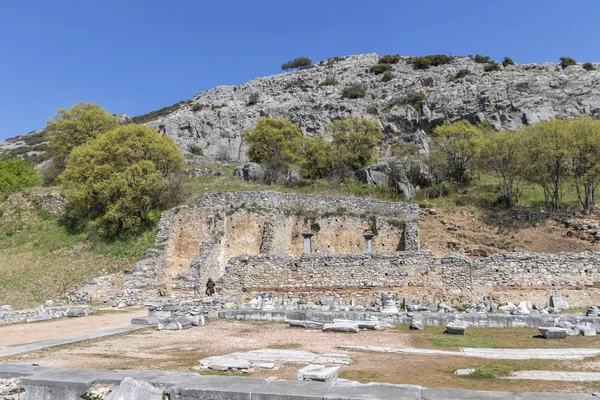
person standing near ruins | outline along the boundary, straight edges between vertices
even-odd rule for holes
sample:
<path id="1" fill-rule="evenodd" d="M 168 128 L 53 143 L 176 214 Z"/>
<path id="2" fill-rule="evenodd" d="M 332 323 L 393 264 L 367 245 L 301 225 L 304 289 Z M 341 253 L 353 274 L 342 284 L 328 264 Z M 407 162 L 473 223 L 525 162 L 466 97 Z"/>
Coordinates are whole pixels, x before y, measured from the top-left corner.
<path id="1" fill-rule="evenodd" d="M 213 296 L 215 293 L 215 287 L 216 285 L 212 278 L 208 278 L 208 280 L 206 284 L 206 295 L 209 296 Z"/>

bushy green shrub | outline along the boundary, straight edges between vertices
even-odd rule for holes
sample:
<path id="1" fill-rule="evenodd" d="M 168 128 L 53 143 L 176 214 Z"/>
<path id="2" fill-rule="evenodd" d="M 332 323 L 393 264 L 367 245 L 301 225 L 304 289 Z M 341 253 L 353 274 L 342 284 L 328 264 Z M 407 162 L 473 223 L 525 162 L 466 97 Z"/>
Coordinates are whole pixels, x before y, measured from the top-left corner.
<path id="1" fill-rule="evenodd" d="M 267 118 L 260 118 L 255 127 L 247 130 L 244 134 L 244 139 L 249 145 L 247 151 L 247 155 L 249 160 L 279 171 L 287 171 L 291 166 L 295 166 L 301 164 L 302 143 L 303 135 L 298 125 L 286 120 Z"/>
<path id="2" fill-rule="evenodd" d="M 575 65 L 576 65 L 576 61 L 572 58 L 568 57 L 560 57 L 561 62 L 560 64 L 563 70 L 570 66 Z"/>
<path id="3" fill-rule="evenodd" d="M 258 93 L 254 92 L 250 94 L 250 95 L 247 102 L 247 106 L 251 106 L 257 104 L 259 100 L 260 96 Z"/>
<path id="4" fill-rule="evenodd" d="M 333 86 L 338 84 L 338 81 L 334 78 L 326 78 L 325 80 L 318 84 L 319 87 L 329 86 Z"/>
<path id="5" fill-rule="evenodd" d="M 410 105 L 418 111 L 421 111 L 423 104 L 427 101 L 427 97 L 424 92 L 419 91 L 409 94 L 397 102 L 397 104 L 402 105 Z"/>
<path id="6" fill-rule="evenodd" d="M 354 83 L 344 88 L 342 92 L 342 98 L 354 99 L 363 98 L 366 94 L 366 92 L 362 84 L 358 83 Z"/>
<path id="7" fill-rule="evenodd" d="M 193 155 L 202 156 L 204 155 L 203 152 L 202 148 L 200 146 L 193 144 L 188 147 L 189 152 L 193 154 Z"/>
<path id="8" fill-rule="evenodd" d="M 451 80 L 454 81 L 456 81 L 457 80 L 473 74 L 469 69 L 459 69 L 456 74 L 452 76 Z"/>
<path id="9" fill-rule="evenodd" d="M 509 57 L 506 57 L 505 55 L 503 62 L 502 60 L 502 64 L 505 68 L 506 67 L 510 65 L 515 65 L 514 61 Z"/>
<path id="10" fill-rule="evenodd" d="M 336 63 L 344 60 L 347 57 L 343 57 L 335 56 L 336 57 L 331 57 L 326 59 L 319 62 L 318 65 L 322 66 L 331 67 Z"/>
<path id="11" fill-rule="evenodd" d="M 301 69 L 309 67 L 312 65 L 312 61 L 310 58 L 304 57 L 298 57 L 281 65 L 281 69 L 285 71 L 295 69 Z"/>
<path id="12" fill-rule="evenodd" d="M 37 174 L 32 165 L 20 158 L 4 155 L 0 155 L 0 195 L 5 195 L 22 187 L 33 186 L 37 184 L 39 180 Z"/>
<path id="13" fill-rule="evenodd" d="M 387 82 L 391 81 L 394 77 L 395 76 L 391 71 L 387 71 L 383 74 L 382 81 L 383 82 Z"/>
<path id="14" fill-rule="evenodd" d="M 484 70 L 485 72 L 489 72 L 500 71 L 501 70 L 500 65 L 500 64 L 496 62 L 492 62 L 487 64 L 484 66 Z"/>
<path id="15" fill-rule="evenodd" d="M 211 107 L 209 105 L 205 104 L 194 103 L 191 108 L 192 111 L 194 112 L 198 112 L 205 108 Z"/>
<path id="16" fill-rule="evenodd" d="M 378 63 L 381 64 L 395 64 L 399 62 L 401 58 L 399 54 L 393 55 L 389 54 L 381 57 L 379 59 Z"/>
<path id="17" fill-rule="evenodd" d="M 491 63 L 492 61 L 491 57 L 487 56 L 479 55 L 481 54 L 476 54 L 474 58 L 473 59 L 476 63 L 487 64 L 487 63 Z"/>
<path id="18" fill-rule="evenodd" d="M 388 71 L 392 70 L 392 65 L 390 64 L 383 64 L 379 63 L 381 64 L 377 64 L 373 65 L 370 69 L 370 72 L 376 74 L 374 75 L 378 75 Z"/>
<path id="19" fill-rule="evenodd" d="M 455 57 L 442 54 L 435 54 L 421 57 L 412 57 L 407 60 L 408 63 L 413 65 L 415 69 L 427 69 L 431 66 L 438 66 L 452 63 Z"/>
<path id="20" fill-rule="evenodd" d="M 588 62 L 587 62 L 582 65 L 582 67 L 587 71 L 595 71 L 596 69 L 592 63 Z"/>

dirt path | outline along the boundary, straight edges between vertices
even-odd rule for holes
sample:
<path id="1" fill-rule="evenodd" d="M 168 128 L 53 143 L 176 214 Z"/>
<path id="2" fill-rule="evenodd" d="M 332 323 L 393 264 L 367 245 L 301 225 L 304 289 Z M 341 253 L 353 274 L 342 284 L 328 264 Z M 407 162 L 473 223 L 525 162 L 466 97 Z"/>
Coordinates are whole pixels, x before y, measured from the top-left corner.
<path id="1" fill-rule="evenodd" d="M 32 323 L 27 323 L 3 326 L 0 327 L 0 348 L 8 347 L 32 343 L 42 341 L 67 337 L 90 332 L 101 331 L 121 327 L 130 324 L 130 320 L 135 317 L 144 316 L 148 313 L 144 308 L 138 310 L 123 312 L 107 312 L 80 318 L 67 318 L 56 320 Z"/>

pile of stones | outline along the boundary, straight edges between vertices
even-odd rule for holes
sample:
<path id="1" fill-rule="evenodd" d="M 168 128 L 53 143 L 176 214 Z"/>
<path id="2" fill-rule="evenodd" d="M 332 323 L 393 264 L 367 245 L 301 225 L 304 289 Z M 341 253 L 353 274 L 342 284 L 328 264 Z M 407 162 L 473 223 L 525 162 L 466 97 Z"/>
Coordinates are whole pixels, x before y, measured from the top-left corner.
<path id="1" fill-rule="evenodd" d="M 177 303 L 171 300 L 155 300 L 144 303 L 148 310 L 148 315 L 143 318 L 135 318 L 131 320 L 132 324 L 149 325 L 157 325 L 159 330 L 176 330 L 187 329 L 193 326 L 203 326 L 206 320 L 200 311 L 189 308 L 182 307 Z"/>

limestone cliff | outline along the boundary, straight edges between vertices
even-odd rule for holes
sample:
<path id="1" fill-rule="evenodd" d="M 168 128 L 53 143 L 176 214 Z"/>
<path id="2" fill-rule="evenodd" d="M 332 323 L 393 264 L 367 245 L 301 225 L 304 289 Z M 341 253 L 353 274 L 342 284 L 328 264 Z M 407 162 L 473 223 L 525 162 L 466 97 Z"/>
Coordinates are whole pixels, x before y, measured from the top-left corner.
<path id="1" fill-rule="evenodd" d="M 499 71 L 485 72 L 485 64 L 479 64 L 466 57 L 456 57 L 452 63 L 423 70 L 416 69 L 403 58 L 392 66 L 393 79 L 384 82 L 381 76 L 368 71 L 380 59 L 376 53 L 324 60 L 310 68 L 261 78 L 236 86 L 221 86 L 199 93 L 191 99 L 147 115 L 135 117 L 134 121 L 144 123 L 171 136 L 185 152 L 192 145 L 199 146 L 208 158 L 223 160 L 245 160 L 243 132 L 261 117 L 285 118 L 299 124 L 305 135 L 328 135 L 326 124 L 333 119 L 344 118 L 352 114 L 380 121 L 387 137 L 381 144 L 381 156 L 385 158 L 394 142 L 407 140 L 427 150 L 426 135 L 439 123 L 461 119 L 467 119 L 473 122 L 488 121 L 498 129 L 513 129 L 555 116 L 570 117 L 584 114 L 600 117 L 600 71 L 586 71 L 580 64 L 563 69 L 556 63 L 529 64 L 500 67 Z M 349 99 L 342 97 L 343 88 L 355 83 L 361 84 L 366 92 L 365 98 Z M 424 94 L 425 102 L 410 101 L 411 95 Z M 467 68 L 471 74 L 455 79 L 457 72 Z M 0 152 L 7 145 L 0 143 Z"/>

